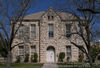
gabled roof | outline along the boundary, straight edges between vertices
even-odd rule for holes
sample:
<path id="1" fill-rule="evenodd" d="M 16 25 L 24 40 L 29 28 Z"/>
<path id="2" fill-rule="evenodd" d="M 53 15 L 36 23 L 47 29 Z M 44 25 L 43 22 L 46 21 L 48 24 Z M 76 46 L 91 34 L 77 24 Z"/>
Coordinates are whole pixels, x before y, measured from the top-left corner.
<path id="1" fill-rule="evenodd" d="M 40 20 L 41 16 L 45 13 L 47 12 L 43 11 L 42 12 L 34 13 L 35 14 L 30 14 L 24 17 L 24 19 L 33 20 L 31 19 L 36 20 L 34 19 L 39 20 Z M 62 12 L 56 12 L 57 15 L 60 16 L 61 20 L 66 20 L 66 18 L 70 18 L 71 16 L 71 14 L 69 14 Z M 50 9 L 51 9 L 51 8 L 50 7 Z M 52 10 L 53 10 L 53 9 L 52 8 Z M 47 9 L 47 11 L 48 11 L 48 10 Z"/>
<path id="2" fill-rule="evenodd" d="M 30 14 L 24 17 L 24 19 L 29 19 L 29 20 L 33 19 L 37 19 L 35 20 L 40 19 L 40 17 L 45 13 L 43 12 L 37 12 L 39 13 Z"/>

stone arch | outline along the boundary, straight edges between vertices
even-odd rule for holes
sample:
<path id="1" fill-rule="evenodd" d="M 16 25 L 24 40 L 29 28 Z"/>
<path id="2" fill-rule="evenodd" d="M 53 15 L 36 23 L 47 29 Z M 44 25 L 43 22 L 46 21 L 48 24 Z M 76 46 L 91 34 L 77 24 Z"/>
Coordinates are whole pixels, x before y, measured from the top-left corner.
<path id="1" fill-rule="evenodd" d="M 55 50 L 54 46 L 49 46 L 48 45 L 47 50 L 51 49 Z"/>
<path id="2" fill-rule="evenodd" d="M 54 63 L 55 61 L 55 50 L 54 46 L 48 46 L 46 50 L 46 62 Z"/>

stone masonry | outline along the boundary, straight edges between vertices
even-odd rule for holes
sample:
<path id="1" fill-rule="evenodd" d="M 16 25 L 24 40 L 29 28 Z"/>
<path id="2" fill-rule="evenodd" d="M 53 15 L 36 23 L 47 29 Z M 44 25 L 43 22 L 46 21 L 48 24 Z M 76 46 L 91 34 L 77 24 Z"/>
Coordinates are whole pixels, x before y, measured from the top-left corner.
<path id="1" fill-rule="evenodd" d="M 58 56 L 60 52 L 65 52 L 65 54 L 67 57 L 66 52 L 66 46 L 71 46 L 71 57 L 70 61 L 75 62 L 73 61 L 78 61 L 79 57 L 79 49 L 70 43 L 70 41 L 73 41 L 81 45 L 85 45 L 84 44 L 80 38 L 79 39 L 77 35 L 72 35 L 68 38 L 64 35 L 66 35 L 66 26 L 64 25 L 69 24 L 71 24 L 71 32 L 76 32 L 77 28 L 78 29 L 77 25 L 78 27 L 78 22 L 76 21 L 74 22 L 71 20 L 75 18 L 71 15 L 63 12 L 56 12 L 51 8 L 50 8 L 44 12 L 40 12 L 32 14 L 25 16 L 23 22 L 21 23 L 25 26 L 24 30 L 24 34 L 22 38 L 21 39 L 17 36 L 19 35 L 17 34 L 15 39 L 14 40 L 13 44 L 15 44 L 23 42 L 24 43 L 19 45 L 20 47 L 20 45 L 24 46 L 24 54 L 27 53 L 30 55 L 30 47 L 35 45 L 36 47 L 36 51 L 38 55 L 38 61 L 40 60 L 41 63 L 43 63 L 47 62 L 46 58 L 47 60 L 46 54 L 47 56 L 47 48 L 51 46 L 55 49 L 54 56 L 55 59 L 54 62 L 58 62 Z M 30 37 L 30 26 L 31 24 L 35 24 L 36 26 L 36 38 L 34 39 Z M 54 37 L 50 38 L 48 36 L 48 24 L 53 24 L 54 26 Z M 18 53 L 18 46 L 16 46 L 13 50 L 12 52 L 13 56 L 13 62 L 17 61 L 16 60 L 16 58 L 19 54 Z M 48 15 L 49 15 L 53 16 L 53 20 L 48 20 Z M 22 63 L 24 60 L 25 56 L 26 55 L 22 56 Z M 31 56 L 30 57 L 31 59 Z"/>

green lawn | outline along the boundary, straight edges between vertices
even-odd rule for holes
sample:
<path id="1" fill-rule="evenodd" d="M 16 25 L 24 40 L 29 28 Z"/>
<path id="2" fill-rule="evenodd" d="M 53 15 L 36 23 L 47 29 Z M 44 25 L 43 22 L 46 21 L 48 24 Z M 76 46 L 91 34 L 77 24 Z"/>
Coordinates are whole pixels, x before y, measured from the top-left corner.
<path id="1" fill-rule="evenodd" d="M 10 68 L 40 68 L 44 65 L 43 64 L 37 63 L 38 64 L 26 63 L 24 64 L 12 64 Z M 8 68 L 4 65 L 0 64 L 0 68 Z"/>
<path id="2" fill-rule="evenodd" d="M 89 64 L 85 64 L 87 63 L 83 64 L 70 64 L 58 63 L 59 68 L 90 68 Z M 100 64 L 96 66 L 93 67 L 96 68 L 100 68 Z"/>

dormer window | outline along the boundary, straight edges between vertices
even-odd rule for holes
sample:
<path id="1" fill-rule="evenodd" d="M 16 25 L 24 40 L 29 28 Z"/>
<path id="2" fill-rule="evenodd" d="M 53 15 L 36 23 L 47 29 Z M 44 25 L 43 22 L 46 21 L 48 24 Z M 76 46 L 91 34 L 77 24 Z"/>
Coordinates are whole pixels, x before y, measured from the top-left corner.
<path id="1" fill-rule="evenodd" d="M 50 16 L 48 16 L 48 20 L 50 20 Z"/>
<path id="2" fill-rule="evenodd" d="M 52 21 L 54 17 L 52 15 Z"/>
<path id="3" fill-rule="evenodd" d="M 52 15 L 48 16 L 48 20 L 53 20 L 54 18 L 54 16 L 50 16 Z"/>

